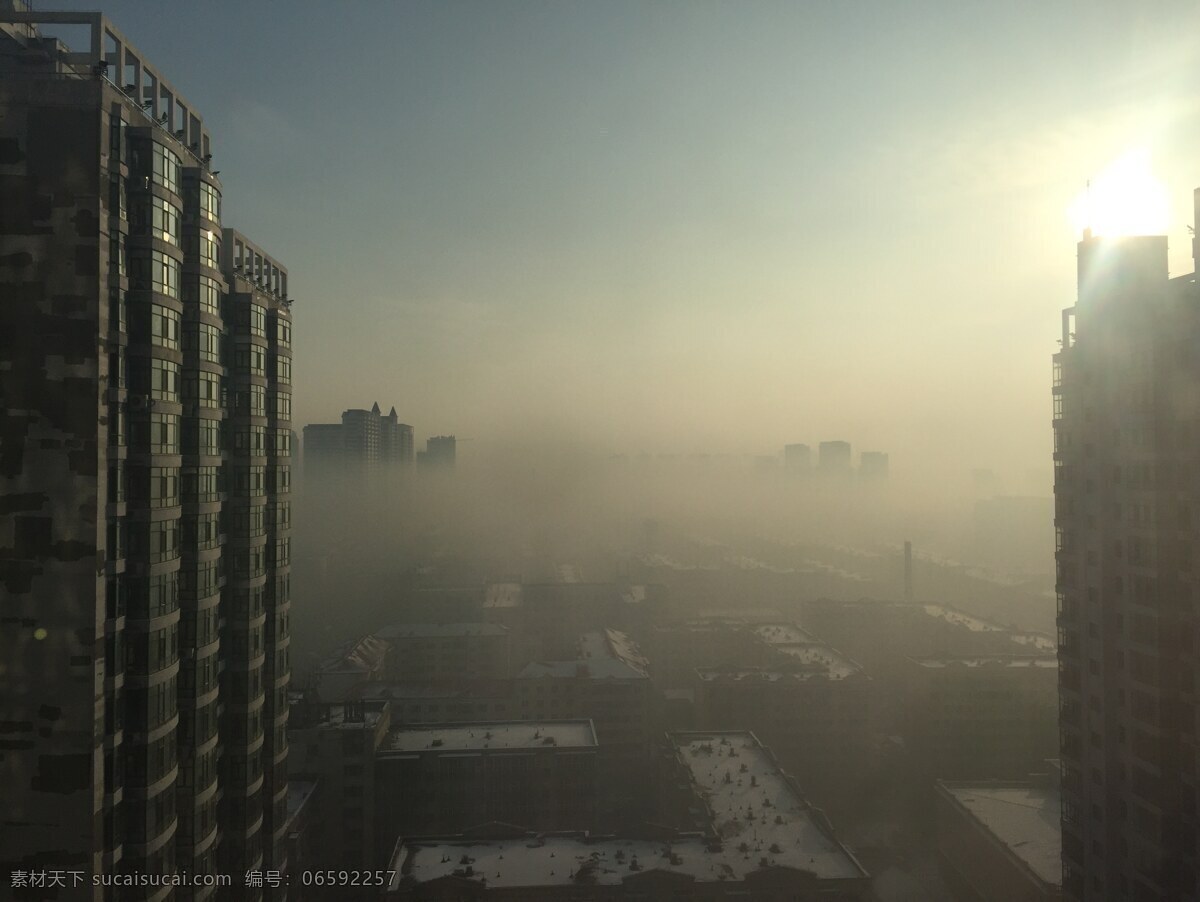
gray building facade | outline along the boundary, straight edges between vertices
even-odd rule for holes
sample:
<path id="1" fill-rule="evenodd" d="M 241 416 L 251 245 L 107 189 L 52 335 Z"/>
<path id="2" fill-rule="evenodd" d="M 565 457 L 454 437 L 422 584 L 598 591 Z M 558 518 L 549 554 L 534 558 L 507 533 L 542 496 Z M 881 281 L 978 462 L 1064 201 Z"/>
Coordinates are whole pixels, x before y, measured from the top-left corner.
<path id="1" fill-rule="evenodd" d="M 19 2 L 0 9 L 0 611 L 1 783 L 6 817 L 0 824 L 0 864 L 6 871 L 70 867 L 93 875 L 121 871 L 215 875 L 284 867 L 287 659 L 291 331 L 285 269 L 220 223 L 221 185 L 211 168 L 211 137 L 198 113 L 101 13 L 31 13 Z M 220 888 L 156 886 L 137 891 L 147 899 L 217 898 Z M 88 46 L 67 47 L 54 32 L 87 28 Z M 110 899 L 113 888 L 82 891 Z"/>

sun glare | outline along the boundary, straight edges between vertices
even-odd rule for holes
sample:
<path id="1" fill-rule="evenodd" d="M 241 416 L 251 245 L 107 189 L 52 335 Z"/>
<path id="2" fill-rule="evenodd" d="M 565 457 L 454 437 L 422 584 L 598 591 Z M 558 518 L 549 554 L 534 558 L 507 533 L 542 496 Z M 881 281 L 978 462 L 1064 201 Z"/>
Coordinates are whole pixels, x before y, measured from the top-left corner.
<path id="1" fill-rule="evenodd" d="M 1150 152 L 1144 148 L 1125 153 L 1090 180 L 1090 186 L 1074 200 L 1069 209 L 1069 215 L 1077 233 L 1089 228 L 1097 236 L 1110 237 L 1165 234 L 1169 220 L 1169 203 L 1165 186 L 1154 175 Z"/>

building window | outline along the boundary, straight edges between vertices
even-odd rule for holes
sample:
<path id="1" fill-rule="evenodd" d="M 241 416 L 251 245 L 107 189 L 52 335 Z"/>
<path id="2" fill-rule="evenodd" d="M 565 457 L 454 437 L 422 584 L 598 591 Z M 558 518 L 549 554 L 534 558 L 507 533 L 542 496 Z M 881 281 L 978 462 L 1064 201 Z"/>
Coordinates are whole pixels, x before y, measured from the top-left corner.
<path id="1" fill-rule="evenodd" d="M 171 349 L 179 349 L 179 335 L 180 317 L 179 313 L 164 306 L 153 304 L 151 308 L 151 341 L 154 345 Z"/>
<path id="2" fill-rule="evenodd" d="M 152 251 L 148 256 L 144 254 L 134 257 L 131 275 L 133 288 L 140 290 L 151 290 L 172 298 L 180 298 L 180 264 L 176 259 L 158 251 Z"/>
<path id="3" fill-rule="evenodd" d="M 164 146 L 155 142 L 152 150 L 153 154 L 152 177 L 155 183 L 174 193 L 179 194 L 179 187 L 181 164 L 179 156 Z"/>
<path id="4" fill-rule="evenodd" d="M 179 364 L 155 358 L 151 360 L 150 377 L 150 398 L 174 402 L 179 400 L 179 384 L 180 368 Z"/>
<path id="5" fill-rule="evenodd" d="M 195 374 L 189 374 L 184 386 L 185 398 L 201 407 L 214 408 L 221 408 L 221 378 L 218 374 L 205 371 L 201 371 Z"/>
<path id="6" fill-rule="evenodd" d="M 248 372 L 252 375 L 265 376 L 265 368 L 266 354 L 265 349 L 257 345 L 238 347 L 235 357 L 235 367 L 244 372 Z"/>
<path id="7" fill-rule="evenodd" d="M 214 222 L 220 222 L 221 196 L 215 187 L 205 181 L 201 181 L 199 197 L 200 203 L 200 209 L 203 215 Z"/>
<path id="8" fill-rule="evenodd" d="M 179 558 L 179 537 L 177 520 L 151 522 L 150 527 L 150 562 L 154 563 L 173 560 Z M 164 484 L 161 490 L 166 492 L 167 488 Z"/>
<path id="9" fill-rule="evenodd" d="M 218 282 L 206 276 L 189 277 L 184 286 L 183 297 L 185 304 L 197 303 L 202 311 L 219 315 L 221 294 Z"/>
<path id="10" fill-rule="evenodd" d="M 221 330 L 216 326 L 202 322 L 189 324 L 185 336 L 185 350 L 193 350 L 197 352 L 200 360 L 221 365 L 222 360 L 221 351 Z"/>
<path id="11" fill-rule="evenodd" d="M 180 224 L 181 212 L 179 208 L 165 200 L 155 198 L 151 207 L 151 218 L 150 225 L 152 237 L 159 239 L 177 246 L 180 246 Z M 139 224 L 144 227 L 144 223 Z"/>
<path id="12" fill-rule="evenodd" d="M 153 454 L 176 454 L 180 453 L 179 434 L 179 416 L 174 414 L 152 413 L 150 419 L 149 451 Z"/>
<path id="13" fill-rule="evenodd" d="M 220 268 L 220 245 L 215 231 L 203 229 L 199 233 L 199 252 L 200 262 L 215 269 Z"/>

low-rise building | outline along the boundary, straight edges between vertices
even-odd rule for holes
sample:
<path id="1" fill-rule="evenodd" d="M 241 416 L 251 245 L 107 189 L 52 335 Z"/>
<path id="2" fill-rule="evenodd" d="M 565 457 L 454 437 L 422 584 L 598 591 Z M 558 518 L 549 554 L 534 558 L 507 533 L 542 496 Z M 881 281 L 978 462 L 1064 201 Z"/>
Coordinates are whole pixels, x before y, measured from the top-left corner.
<path id="1" fill-rule="evenodd" d="M 503 678 L 510 675 L 509 632 L 505 625 L 489 622 L 454 622 L 450 623 L 397 623 L 378 630 L 373 638 L 387 643 L 390 649 L 384 671 L 386 679 L 396 682 L 423 683 L 455 682 L 465 680 L 482 680 Z"/>
<path id="2" fill-rule="evenodd" d="M 948 779 L 1019 778 L 1058 754 L 1057 657 L 1049 655 L 1001 655 L 993 656 L 912 659 L 910 663 L 913 670 L 912 691 L 906 711 L 904 735 L 914 761 L 930 776 Z"/>
<path id="3" fill-rule="evenodd" d="M 352 702 L 327 704 L 303 698 L 292 705 L 288 733 L 291 773 L 313 775 L 320 784 L 314 814 L 321 823 L 322 841 L 314 851 L 313 868 L 372 868 L 378 866 L 374 853 L 377 844 L 374 832 L 377 789 L 375 781 L 375 754 L 389 732 L 390 711 L 386 702 Z"/>
<path id="4" fill-rule="evenodd" d="M 398 842 L 390 867 L 395 873 L 387 895 L 396 900 L 504 899 L 528 902 L 571 900 L 700 900 L 835 899 L 850 902 L 870 899 L 869 877 L 850 851 L 839 842 L 827 819 L 805 801 L 795 784 L 751 732 L 675 734 L 670 771 L 680 795 L 676 814 L 699 829 L 680 832 L 663 828 L 626 837 L 592 836 L 585 833 L 539 834 L 495 831 L 492 835 L 414 838 Z"/>
<path id="5" fill-rule="evenodd" d="M 967 899 L 980 902 L 1057 902 L 1062 896 L 1062 839 L 1060 821 L 1061 794 L 1050 776 L 1034 780 L 978 783 L 938 782 L 936 788 L 939 857 L 952 885 Z"/>
<path id="6" fill-rule="evenodd" d="M 392 730 L 376 754 L 376 772 L 379 836 L 389 843 L 401 835 L 459 832 L 495 821 L 538 831 L 590 828 L 594 818 L 596 799 L 597 739 L 590 720 L 567 721 L 487 722 L 406 726 Z"/>

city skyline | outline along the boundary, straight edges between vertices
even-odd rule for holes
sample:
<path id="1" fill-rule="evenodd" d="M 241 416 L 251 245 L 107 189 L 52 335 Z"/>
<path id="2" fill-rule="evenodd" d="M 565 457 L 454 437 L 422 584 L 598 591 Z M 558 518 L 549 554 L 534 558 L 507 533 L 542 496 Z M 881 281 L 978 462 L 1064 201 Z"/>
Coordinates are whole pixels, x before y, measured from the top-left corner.
<path id="1" fill-rule="evenodd" d="M 604 444 L 611 452 L 747 452 L 783 445 L 798 422 L 892 451 L 895 468 L 912 461 L 937 475 L 948 465 L 1042 467 L 1049 453 L 1042 350 L 1056 335 L 1057 310 L 1073 295 L 1073 266 L 1064 252 L 1079 237 L 1068 213 L 1087 181 L 1134 148 L 1148 147 L 1160 179 L 1170 186 L 1173 271 L 1186 271 L 1187 192 L 1200 175 L 1184 151 L 1196 137 L 1186 82 L 1196 11 L 1177 4 L 1149 14 L 1106 3 L 1079 17 L 1071 10 L 1038 10 L 1038 29 L 1029 28 L 1021 10 L 865 7 L 804 9 L 787 4 L 460 4 L 348 5 L 334 18 L 319 4 L 291 3 L 286 17 L 261 5 L 174 7 L 170 19 L 147 20 L 134 4 L 115 2 L 110 11 L 140 45 L 162 47 L 225 136 L 214 157 L 236 198 L 261 187 L 264 201 L 235 211 L 250 232 L 268 222 L 285 223 L 280 246 L 306 286 L 297 309 L 312 325 L 298 340 L 303 392 L 296 422 L 330 422 L 353 396 L 391 397 L 410 421 L 504 445 L 532 434 L 569 446 Z M 960 433 L 950 449 L 928 437 L 951 427 Z"/>

